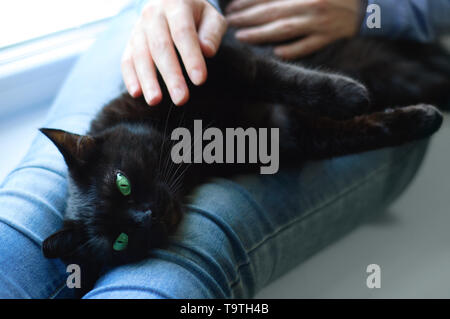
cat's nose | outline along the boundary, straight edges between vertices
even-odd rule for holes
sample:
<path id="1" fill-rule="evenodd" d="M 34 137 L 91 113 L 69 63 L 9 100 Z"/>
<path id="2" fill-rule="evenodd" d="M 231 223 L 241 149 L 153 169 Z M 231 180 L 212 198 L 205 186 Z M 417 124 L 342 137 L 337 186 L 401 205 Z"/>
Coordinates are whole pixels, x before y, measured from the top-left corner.
<path id="1" fill-rule="evenodd" d="M 144 216 L 145 214 L 146 218 L 151 218 L 153 213 L 152 214 L 152 210 L 151 209 L 147 209 L 149 210 L 144 211 Z"/>
<path id="2" fill-rule="evenodd" d="M 133 218 L 135 222 L 139 224 L 144 223 L 150 223 L 152 219 L 153 218 L 151 218 L 153 214 L 151 209 L 149 209 L 145 210 L 135 211 L 133 214 Z"/>

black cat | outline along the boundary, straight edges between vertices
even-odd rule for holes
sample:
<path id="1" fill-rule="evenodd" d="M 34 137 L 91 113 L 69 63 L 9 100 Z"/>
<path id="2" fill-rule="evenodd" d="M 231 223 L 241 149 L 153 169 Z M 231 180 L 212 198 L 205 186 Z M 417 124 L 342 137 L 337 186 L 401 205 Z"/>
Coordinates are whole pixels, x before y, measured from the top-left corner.
<path id="1" fill-rule="evenodd" d="M 440 47 L 415 43 L 360 39 L 342 41 L 296 63 L 283 62 L 270 55 L 270 50 L 243 45 L 235 41 L 229 32 L 215 58 L 207 60 L 209 79 L 202 87 L 190 86 L 190 101 L 182 107 L 173 106 L 165 90 L 162 103 L 155 107 L 148 106 L 143 98 L 134 99 L 124 94 L 106 105 L 93 121 L 89 132 L 84 136 L 54 129 L 40 129 L 60 150 L 69 168 L 69 196 L 63 229 L 47 238 L 43 244 L 44 255 L 49 258 L 61 258 L 68 262 L 74 262 L 89 270 L 91 276 L 83 278 L 91 284 L 101 267 L 139 260 L 146 257 L 150 248 L 163 246 L 168 236 L 176 227 L 182 217 L 182 196 L 208 177 L 257 172 L 255 164 L 174 164 L 170 156 L 172 130 L 180 126 L 192 129 L 193 120 L 198 119 L 220 129 L 240 127 L 280 128 L 280 167 L 299 166 L 305 161 L 393 146 L 429 136 L 439 129 L 442 119 L 440 112 L 430 104 L 442 106 L 450 102 L 450 58 Z"/>

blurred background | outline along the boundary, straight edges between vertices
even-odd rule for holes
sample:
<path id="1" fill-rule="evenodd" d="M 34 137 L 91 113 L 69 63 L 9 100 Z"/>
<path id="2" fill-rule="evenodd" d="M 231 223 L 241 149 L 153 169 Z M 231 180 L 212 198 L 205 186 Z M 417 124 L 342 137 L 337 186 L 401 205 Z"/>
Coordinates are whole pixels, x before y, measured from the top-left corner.
<path id="1" fill-rule="evenodd" d="M 260 292 L 256 297 L 267 298 L 450 298 L 450 218 L 449 207 L 450 175 L 449 171 L 450 155 L 450 119 L 447 115 L 442 129 L 434 136 L 423 165 L 410 187 L 388 211 L 380 213 L 377 218 L 368 222 L 313 257 Z M 5 0 L 0 2 L 0 131 L 0 183 L 21 159 L 44 120 L 46 113 L 69 71 L 77 59 L 95 40 L 98 35 L 108 27 L 109 21 L 132 1 L 128 0 L 42 0 L 38 1 L 24 0 Z M 381 266 L 381 289 L 369 289 L 366 285 L 366 266 L 374 263 Z"/>

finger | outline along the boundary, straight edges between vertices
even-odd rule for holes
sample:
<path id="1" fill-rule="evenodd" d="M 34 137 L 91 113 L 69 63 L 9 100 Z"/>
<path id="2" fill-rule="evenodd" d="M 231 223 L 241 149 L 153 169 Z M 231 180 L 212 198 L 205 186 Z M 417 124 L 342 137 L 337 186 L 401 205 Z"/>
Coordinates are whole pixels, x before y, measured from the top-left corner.
<path id="1" fill-rule="evenodd" d="M 287 45 L 278 46 L 274 49 L 274 53 L 278 56 L 284 59 L 293 59 L 301 57 L 312 53 L 320 49 L 330 43 L 331 41 L 329 38 L 321 35 L 313 35 L 299 40 Z"/>
<path id="2" fill-rule="evenodd" d="M 175 105 L 182 105 L 189 99 L 189 93 L 174 47 L 166 20 L 164 16 L 160 15 L 153 18 L 151 23 L 146 24 L 146 31 L 148 44 L 154 61 L 166 85 L 172 100 Z"/>
<path id="3" fill-rule="evenodd" d="M 299 17 L 287 18 L 268 23 L 261 26 L 253 27 L 242 29 L 236 32 L 236 38 L 242 41 L 255 44 L 262 43 L 285 41 L 311 32 L 311 26 L 310 19 L 301 16 Z"/>
<path id="4" fill-rule="evenodd" d="M 258 4 L 269 2 L 275 0 L 234 0 L 229 3 L 226 8 L 225 11 L 227 14 L 238 11 L 242 10 L 255 5 Z"/>
<path id="5" fill-rule="evenodd" d="M 128 43 L 124 52 L 121 63 L 121 68 L 123 80 L 127 89 L 127 90 L 132 97 L 139 97 L 142 93 L 142 89 L 139 83 L 139 80 L 135 69 L 132 55 L 131 51 L 131 47 L 130 43 Z"/>
<path id="6" fill-rule="evenodd" d="M 285 1 L 279 1 L 260 4 L 226 16 L 228 23 L 233 26 L 238 27 L 243 27 L 259 25 L 263 24 L 283 18 L 294 16 L 307 12 L 310 7 L 310 1 L 301 2 L 294 0 L 287 0 Z"/>
<path id="7" fill-rule="evenodd" d="M 131 51 L 135 71 L 146 102 L 150 105 L 155 105 L 159 103 L 162 97 L 162 95 L 157 78 L 156 72 L 152 57 L 147 44 L 145 33 L 140 28 L 133 37 Z"/>
<path id="8" fill-rule="evenodd" d="M 192 82 L 196 85 L 200 85 L 206 80 L 207 74 L 206 66 L 200 46 L 192 11 L 187 5 L 177 5 L 182 6 L 173 11 L 169 10 L 166 15 L 170 32 L 174 43 L 180 55 L 186 70 Z"/>
<path id="9" fill-rule="evenodd" d="M 204 10 L 202 16 L 200 23 L 199 28 L 198 34 L 202 51 L 205 56 L 210 57 L 214 56 L 218 49 L 220 45 L 223 36 L 227 28 L 227 24 L 225 19 L 216 9 L 209 5 L 207 5 Z"/>

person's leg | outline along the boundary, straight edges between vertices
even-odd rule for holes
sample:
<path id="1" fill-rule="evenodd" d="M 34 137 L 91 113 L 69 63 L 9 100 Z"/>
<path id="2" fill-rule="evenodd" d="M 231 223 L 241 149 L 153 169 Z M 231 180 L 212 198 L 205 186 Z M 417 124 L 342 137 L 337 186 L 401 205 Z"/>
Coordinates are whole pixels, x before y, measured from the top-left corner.
<path id="1" fill-rule="evenodd" d="M 189 209 L 179 229 L 173 237 L 168 249 L 155 250 L 149 259 L 139 263 L 122 266 L 109 271 L 100 278 L 95 287 L 85 298 L 244 298 L 251 297 L 266 285 L 351 229 L 370 215 L 381 212 L 408 184 L 417 171 L 427 147 L 427 140 L 398 147 L 306 164 L 302 170 L 285 171 L 272 176 L 244 176 L 229 180 L 217 179 L 196 189 L 192 194 Z"/>
<path id="2" fill-rule="evenodd" d="M 18 166 L 6 178 L 0 186 L 0 298 L 47 298 L 73 295 L 73 291 L 64 288 L 67 275 L 65 266 L 58 260 L 48 260 L 43 257 L 40 246 L 43 240 L 62 226 L 62 219 L 67 197 L 66 184 L 67 169 L 62 157 L 57 150 L 45 136 L 39 132 L 27 154 Z M 82 57 L 69 77 L 54 103 L 44 126 L 65 129 L 73 132 L 84 133 L 88 128 L 90 121 L 102 106 L 121 92 L 120 56 L 125 42 L 129 35 L 134 21 L 137 17 L 137 11 L 131 8 L 116 18 L 109 32 L 100 39 L 88 53 Z"/>

